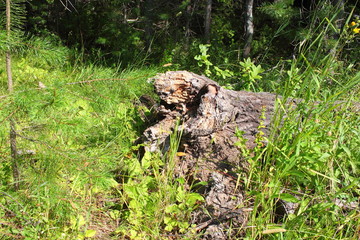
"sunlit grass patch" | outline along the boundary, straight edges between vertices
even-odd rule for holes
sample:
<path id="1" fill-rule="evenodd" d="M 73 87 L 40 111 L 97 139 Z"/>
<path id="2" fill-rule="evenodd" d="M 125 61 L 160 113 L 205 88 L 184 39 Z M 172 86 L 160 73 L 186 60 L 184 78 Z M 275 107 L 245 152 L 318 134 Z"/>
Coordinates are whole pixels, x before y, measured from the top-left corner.
<path id="1" fill-rule="evenodd" d="M 103 203 L 114 198 L 113 192 L 119 185 L 114 179 L 113 170 L 119 166 L 123 155 L 128 154 L 142 127 L 142 123 L 134 106 L 140 94 L 151 93 L 151 85 L 145 81 L 156 73 L 155 69 L 130 70 L 119 73 L 109 68 L 91 65 L 73 69 L 66 66 L 62 69 L 40 65 L 35 66 L 29 58 L 14 59 L 13 65 L 16 84 L 14 93 L 9 96 L 4 85 L 1 89 L 2 98 L 1 105 L 1 165 L 0 169 L 1 191 L 0 200 L 4 207 L 0 209 L 1 216 L 6 218 L 6 224 L 1 226 L 1 232 L 8 232 L 12 236 L 20 236 L 34 239 L 35 236 L 44 239 L 71 239 L 89 237 L 96 234 L 96 230 L 101 231 L 101 226 L 91 223 L 99 218 L 107 218 L 111 231 L 115 230 L 117 219 L 105 214 L 99 215 L 99 208 L 111 212 L 111 204 Z M 21 191 L 12 192 L 10 157 L 8 138 L 8 124 L 7 119 L 10 114 L 16 121 L 18 150 L 24 153 L 30 150 L 31 154 L 19 154 L 19 158 L 21 177 Z M 14 212 L 12 217 L 6 217 L 6 208 Z M 1 78 L 5 80 L 5 73 L 1 72 Z M 93 226 L 94 230 L 88 227 Z"/>

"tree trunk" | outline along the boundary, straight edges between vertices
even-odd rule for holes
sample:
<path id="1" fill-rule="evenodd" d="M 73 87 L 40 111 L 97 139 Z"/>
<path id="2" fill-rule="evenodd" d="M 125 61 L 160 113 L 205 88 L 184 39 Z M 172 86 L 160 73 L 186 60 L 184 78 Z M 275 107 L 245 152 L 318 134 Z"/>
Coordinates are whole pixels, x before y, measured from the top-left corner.
<path id="1" fill-rule="evenodd" d="M 152 51 L 151 47 L 152 45 L 154 31 L 153 26 L 153 13 L 152 13 L 154 6 L 154 1 L 152 0 L 145 0 L 144 7 L 145 26 L 145 33 L 146 49 L 148 53 L 151 53 Z"/>
<path id="2" fill-rule="evenodd" d="M 143 136 L 146 151 L 169 150 L 170 135 L 180 118 L 180 127 L 182 134 L 179 152 L 184 152 L 185 156 L 179 158 L 174 170 L 175 177 L 183 177 L 189 181 L 189 185 L 203 180 L 209 184 L 199 191 L 205 195 L 205 204 L 208 214 L 205 214 L 203 210 L 194 213 L 192 223 L 197 224 L 198 230 L 202 230 L 212 239 L 227 239 L 222 231 L 231 231 L 230 223 L 234 230 L 246 223 L 247 215 L 246 209 L 240 207 L 244 198 L 242 190 L 237 187 L 238 169 L 247 169 L 247 164 L 241 160 L 241 150 L 234 146 L 239 140 L 235 135 L 235 131 L 244 131 L 243 137 L 247 139 L 246 145 L 250 148 L 254 147 L 256 135 L 259 131 L 258 126 L 262 120 L 266 128 L 262 130 L 267 134 L 276 96 L 269 93 L 253 93 L 242 91 L 238 92 L 221 88 L 217 83 L 205 77 L 184 71 L 179 71 L 156 75 L 154 79 L 155 90 L 161 100 L 157 113 L 160 121 L 153 126 L 146 129 Z M 265 112 L 266 120 L 260 119 Z M 216 231 L 221 235 L 214 235 Z"/>
<path id="3" fill-rule="evenodd" d="M 185 27 L 185 42 L 184 49 L 186 53 L 188 52 L 189 48 L 190 38 L 191 32 L 190 27 L 191 17 L 192 13 L 191 0 L 190 0 L 186 8 L 185 15 L 186 20 Z"/>
<path id="4" fill-rule="evenodd" d="M 205 40 L 207 44 L 210 44 L 210 40 L 211 24 L 211 18 L 212 4 L 212 0 L 207 0 L 206 8 L 205 25 L 204 23 L 205 27 L 204 32 Z"/>
<path id="5" fill-rule="evenodd" d="M 12 162 L 12 171 L 13 175 L 14 185 L 15 190 L 19 190 L 20 186 L 20 173 L 18 163 L 17 149 L 16 132 L 16 125 L 14 119 L 10 118 L 10 146 Z"/>
<path id="6" fill-rule="evenodd" d="M 254 29 L 253 20 L 253 8 L 254 0 L 246 0 L 246 4 L 245 23 L 245 44 L 243 52 L 243 56 L 244 58 L 248 58 L 250 56 L 252 40 L 253 40 Z"/>
<path id="7" fill-rule="evenodd" d="M 275 95 L 270 93 L 254 93 L 242 91 L 234 91 L 221 88 L 216 82 L 208 78 L 184 71 L 176 71 L 157 75 L 154 83 L 156 92 L 162 101 L 158 109 L 158 116 L 163 119 L 156 125 L 147 129 L 145 132 L 146 141 L 152 141 L 147 150 L 154 151 L 158 148 L 159 143 L 163 143 L 170 134 L 169 130 L 175 126 L 177 117 L 181 117 L 184 121 L 184 137 L 191 137 L 206 136 L 214 132 L 228 131 L 230 124 L 232 129 L 236 125 L 240 131 L 245 131 L 244 137 L 248 139 L 247 146 L 250 148 L 255 147 L 254 142 L 262 111 L 266 112 L 265 126 L 268 126 L 273 109 Z M 237 158 L 237 156 L 227 156 L 224 158 Z"/>
<path id="8" fill-rule="evenodd" d="M 11 66 L 11 54 L 9 50 L 7 50 L 6 53 L 6 67 L 7 77 L 8 87 L 8 91 L 11 93 L 13 90 L 13 82 Z"/>
<path id="9" fill-rule="evenodd" d="M 8 43 L 7 43 L 6 60 L 6 67 L 8 86 L 8 91 L 11 93 L 13 90 L 13 81 L 11 67 L 11 56 L 9 42 L 10 42 L 11 28 L 11 2 L 10 0 L 6 0 L 6 27 L 7 39 Z"/>
<path id="10" fill-rule="evenodd" d="M 10 120 L 10 135 L 9 133 L 10 146 L 12 162 L 12 170 L 13 174 L 14 186 L 15 190 L 19 189 L 20 174 L 18 166 L 17 152 L 16 133 L 16 125 L 14 120 L 11 116 Z M 8 86 L 8 90 L 10 94 L 13 92 L 13 82 L 11 64 L 10 40 L 11 34 L 11 2 L 10 0 L 6 0 L 6 26 L 7 40 L 8 44 L 6 54 L 6 67 Z"/>

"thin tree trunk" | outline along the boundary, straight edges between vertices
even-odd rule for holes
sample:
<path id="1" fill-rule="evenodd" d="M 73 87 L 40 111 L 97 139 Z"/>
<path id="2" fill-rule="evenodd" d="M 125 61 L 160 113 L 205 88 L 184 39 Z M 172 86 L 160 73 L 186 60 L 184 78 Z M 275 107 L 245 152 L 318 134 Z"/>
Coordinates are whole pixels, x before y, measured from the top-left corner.
<path id="1" fill-rule="evenodd" d="M 8 44 L 8 48 L 6 52 L 6 66 L 8 85 L 8 89 L 10 93 L 13 91 L 13 83 L 11 67 L 11 56 L 9 44 L 10 39 L 11 27 L 10 29 L 11 23 L 11 8 L 10 4 L 11 4 L 10 0 L 6 0 L 6 28 Z"/>
<path id="2" fill-rule="evenodd" d="M 19 190 L 20 184 L 20 173 L 18 163 L 17 149 L 16 132 L 16 125 L 14 119 L 11 118 L 10 121 L 10 146 L 12 162 L 12 169 L 14 182 L 14 186 L 15 190 Z"/>
<path id="3" fill-rule="evenodd" d="M 191 9 L 192 11 L 191 4 L 191 0 L 190 0 L 188 6 L 186 7 L 185 18 L 186 16 L 185 33 L 185 44 L 184 48 L 186 53 L 187 53 L 189 49 L 190 37 L 190 29 L 191 13 Z"/>
<path id="4" fill-rule="evenodd" d="M 148 53 L 152 53 L 152 49 L 151 49 L 154 32 L 153 25 L 153 15 L 152 11 L 154 7 L 154 1 L 152 0 L 145 0 L 144 7 L 145 25 L 145 31 L 146 49 Z"/>
<path id="5" fill-rule="evenodd" d="M 244 58 L 248 58 L 250 56 L 252 40 L 253 40 L 254 29 L 253 18 L 253 8 L 254 0 L 246 0 L 246 5 L 245 24 L 245 46 L 243 52 L 243 56 Z"/>
<path id="6" fill-rule="evenodd" d="M 7 50 L 6 55 L 6 68 L 8 84 L 8 91 L 11 93 L 13 90 L 13 81 L 11 67 L 11 55 L 9 50 Z"/>
<path id="7" fill-rule="evenodd" d="M 16 131 L 16 126 L 15 122 L 13 118 L 10 118 L 10 146 L 12 162 L 12 167 L 14 184 L 15 190 L 18 190 L 19 188 L 20 173 L 19 171 L 17 159 L 17 154 Z M 10 47 L 9 43 L 11 34 L 11 2 L 10 0 L 6 0 L 6 25 L 7 39 L 8 43 L 6 54 L 6 66 L 8 85 L 8 89 L 9 93 L 13 93 L 13 82 L 11 66 L 11 56 Z"/>
<path id="8" fill-rule="evenodd" d="M 210 37 L 211 21 L 211 16 L 212 4 L 212 0 L 207 0 L 206 9 L 205 26 L 205 39 L 207 44 L 210 44 Z"/>
<path id="9" fill-rule="evenodd" d="M 11 67 L 11 55 L 9 50 L 7 50 L 6 55 L 6 68 L 8 84 L 8 91 L 11 93 L 13 90 L 13 81 Z"/>

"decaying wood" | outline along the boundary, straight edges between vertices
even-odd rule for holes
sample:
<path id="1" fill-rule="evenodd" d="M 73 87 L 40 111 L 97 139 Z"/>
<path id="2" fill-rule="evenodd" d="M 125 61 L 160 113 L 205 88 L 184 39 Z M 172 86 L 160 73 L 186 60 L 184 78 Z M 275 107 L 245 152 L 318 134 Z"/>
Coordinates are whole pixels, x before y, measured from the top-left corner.
<path id="1" fill-rule="evenodd" d="M 269 133 L 270 123 L 274 109 L 274 104 L 277 96 L 270 93 L 254 93 L 243 91 L 234 91 L 221 88 L 217 83 L 206 77 L 184 71 L 176 71 L 159 74 L 153 79 L 155 90 L 161 100 L 157 113 L 159 121 L 154 125 L 146 129 L 143 136 L 147 151 L 156 151 L 161 150 L 166 151 L 169 147 L 169 138 L 175 127 L 179 123 L 182 134 L 180 147 L 178 151 L 185 152 L 185 156 L 180 157 L 174 171 L 176 177 L 185 177 L 189 184 L 205 180 L 208 184 L 201 192 L 205 198 L 204 210 L 196 211 L 193 216 L 193 223 L 197 224 L 197 230 L 201 231 L 210 239 L 225 239 L 229 234 L 225 230 L 241 228 L 246 222 L 248 211 L 244 211 L 244 194 L 238 186 L 238 181 L 241 176 L 242 172 L 246 173 L 246 162 L 242 161 L 240 149 L 235 146 L 239 139 L 234 134 L 238 130 L 243 131 L 243 138 L 247 139 L 246 146 L 253 149 L 256 145 L 255 140 L 260 130 L 258 125 L 262 125 L 261 130 L 265 135 Z"/>
<path id="2" fill-rule="evenodd" d="M 233 134 L 236 126 L 240 130 L 245 132 L 244 137 L 249 140 L 247 143 L 250 148 L 254 146 L 254 141 L 261 118 L 262 111 L 266 112 L 264 124 L 267 128 L 269 125 L 274 106 L 275 95 L 268 93 L 254 93 L 242 91 L 238 92 L 221 88 L 217 83 L 205 77 L 184 71 L 177 71 L 155 76 L 154 82 L 156 93 L 160 96 L 162 103 L 158 110 L 159 114 L 164 118 L 155 126 L 148 128 L 145 132 L 146 141 L 150 143 L 149 151 L 154 151 L 169 135 L 176 122 L 178 116 L 184 124 L 184 136 L 194 138 L 208 137 L 212 134 L 213 141 L 220 140 L 222 136 L 227 136 L 231 133 L 231 138 L 226 140 L 232 145 L 237 139 Z"/>
<path id="3" fill-rule="evenodd" d="M 275 95 L 268 93 L 254 93 L 242 91 L 238 92 L 221 88 L 217 83 L 208 78 L 184 71 L 176 71 L 158 75 L 153 79 L 156 92 L 161 100 L 157 113 L 160 120 L 154 125 L 146 129 L 144 133 L 144 139 L 147 151 L 167 150 L 169 146 L 169 137 L 179 120 L 182 133 L 182 137 L 179 151 L 187 153 L 179 161 L 174 171 L 177 176 L 184 177 L 189 180 L 189 184 L 200 181 L 208 182 L 207 188 L 202 189 L 205 199 L 206 214 L 202 210 L 194 214 L 193 223 L 198 224 L 198 230 L 204 230 L 204 236 L 220 238 L 227 235 L 214 232 L 223 231 L 231 221 L 233 228 L 242 226 L 245 222 L 248 211 L 243 211 L 243 193 L 237 185 L 238 175 L 236 171 L 242 168 L 246 168 L 246 164 L 240 160 L 240 150 L 233 145 L 239 140 L 235 135 L 236 129 L 244 132 L 243 137 L 247 139 L 246 145 L 250 148 L 254 148 L 256 135 L 259 131 L 258 126 L 262 120 L 264 127 L 261 131 L 268 132 L 271 117 L 274 107 Z"/>

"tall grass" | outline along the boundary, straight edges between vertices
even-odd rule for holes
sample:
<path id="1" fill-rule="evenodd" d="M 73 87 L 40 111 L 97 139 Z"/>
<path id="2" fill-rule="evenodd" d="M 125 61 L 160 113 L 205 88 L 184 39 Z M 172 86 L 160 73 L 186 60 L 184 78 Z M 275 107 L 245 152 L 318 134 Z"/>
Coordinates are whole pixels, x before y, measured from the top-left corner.
<path id="1" fill-rule="evenodd" d="M 275 74 L 278 82 L 278 87 L 274 90 L 284 97 L 277 99 L 271 135 L 267 138 L 268 144 L 262 151 L 255 152 L 255 156 L 248 159 L 251 166 L 249 176 L 245 181 L 249 204 L 253 206 L 253 211 L 247 232 L 247 239 L 358 239 L 360 232 L 359 204 L 360 128 L 359 107 L 355 111 L 352 104 L 359 101 L 360 91 L 360 75 L 354 64 L 340 59 L 340 53 L 343 49 L 344 43 L 352 33 L 348 29 L 344 29 L 339 38 L 332 43 L 333 51 L 329 51 L 328 38 L 334 28 L 329 18 L 317 24 L 316 37 L 312 32 L 299 48 L 298 57 L 289 62 L 281 63 L 281 69 Z M 283 216 L 279 217 L 279 206 L 286 203 L 297 207 Z M 295 106 L 289 104 L 289 99 L 303 99 Z M 345 24 L 350 22 L 349 16 Z"/>
<path id="2" fill-rule="evenodd" d="M 95 235 L 100 236 L 108 228 L 108 234 L 116 229 L 118 220 L 111 209 L 116 201 L 113 192 L 118 187 L 113 170 L 119 167 L 127 155 L 132 152 L 132 145 L 143 129 L 142 121 L 134 104 L 140 95 L 146 93 L 152 94 L 150 85 L 145 81 L 158 71 L 154 68 L 120 72 L 115 70 L 89 64 L 74 69 L 66 61 L 64 48 L 53 46 L 54 55 L 47 62 L 42 60 L 32 50 L 14 59 L 13 66 L 15 85 L 14 95 L 7 95 L 6 86 L 1 86 L 0 115 L 0 154 L 0 235 L 2 239 L 24 238 L 29 239 L 81 239 Z M 10 115 L 16 120 L 18 137 L 18 150 L 24 153 L 19 156 L 21 179 L 19 192 L 13 192 L 12 185 L 8 133 L 7 119 Z M 5 81 L 5 72 L 1 72 L 0 77 Z M 47 45 L 36 40 L 37 46 Z M 46 48 L 47 54 L 52 54 L 50 48 Z M 39 81 L 44 85 L 40 88 Z"/>
<path id="3" fill-rule="evenodd" d="M 163 156 L 147 152 L 139 162 L 137 152 L 141 145 L 133 146 L 145 127 L 140 111 L 148 113 L 147 109 L 137 106 L 138 97 L 143 94 L 152 94 L 152 86 L 145 80 L 163 69 L 153 68 L 144 68 L 122 71 L 118 68 L 108 68 L 95 64 L 83 64 L 79 56 L 71 65 L 68 50 L 49 40 L 32 39 L 33 48 L 14 59 L 15 92 L 8 96 L 5 83 L 5 72 L 0 70 L 0 141 L 0 239 L 83 239 L 88 238 L 109 239 L 130 238 L 134 239 L 199 238 L 189 224 L 190 214 L 203 200 L 202 196 L 185 189 L 183 178 L 173 179 L 173 169 L 178 159 L 177 149 L 181 135 L 180 131 L 175 131 L 171 137 L 169 152 Z M 325 19 L 317 22 L 298 48 L 296 58 L 278 63 L 268 75 L 261 80 L 270 79 L 272 83 L 265 83 L 262 89 L 270 89 L 284 97 L 277 99 L 271 134 L 267 138 L 268 145 L 245 151 L 243 156 L 250 164 L 249 172 L 243 180 L 246 193 L 247 205 L 253 209 L 244 239 L 358 239 L 360 220 L 358 204 L 359 198 L 360 121 L 359 112 L 353 110 L 353 102 L 359 102 L 360 76 L 355 63 L 341 58 L 346 44 L 355 37 L 350 29 L 342 31 L 340 37 L 329 44 L 328 36 L 334 27 L 331 19 Z M 11 116 L 16 120 L 18 132 L 18 149 L 25 153 L 19 156 L 21 174 L 20 191 L 13 191 L 12 184 L 7 120 Z M 293 202 L 294 210 L 280 217 L 278 211 L 280 205 Z M 297 107 L 289 105 L 289 99 L 297 99 Z M 1 55 L 0 66 L 5 62 Z M 345 24 L 351 21 L 349 16 Z"/>

